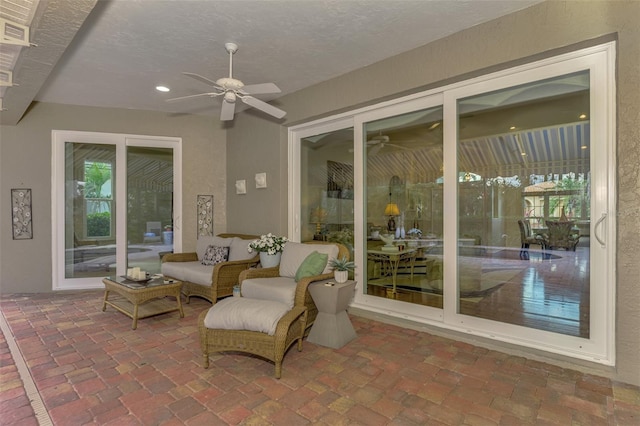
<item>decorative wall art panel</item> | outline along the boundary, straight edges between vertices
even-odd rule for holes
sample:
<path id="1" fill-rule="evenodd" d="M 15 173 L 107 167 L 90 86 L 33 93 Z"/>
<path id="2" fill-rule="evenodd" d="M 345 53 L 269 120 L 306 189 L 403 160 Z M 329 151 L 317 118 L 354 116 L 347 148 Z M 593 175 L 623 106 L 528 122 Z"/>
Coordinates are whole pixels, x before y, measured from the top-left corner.
<path id="1" fill-rule="evenodd" d="M 197 237 L 206 236 L 213 236 L 213 195 L 197 195 L 197 214 L 198 232 Z"/>
<path id="2" fill-rule="evenodd" d="M 32 196 L 31 189 L 11 189 L 12 209 L 12 218 L 13 240 L 33 239 L 32 221 Z"/>

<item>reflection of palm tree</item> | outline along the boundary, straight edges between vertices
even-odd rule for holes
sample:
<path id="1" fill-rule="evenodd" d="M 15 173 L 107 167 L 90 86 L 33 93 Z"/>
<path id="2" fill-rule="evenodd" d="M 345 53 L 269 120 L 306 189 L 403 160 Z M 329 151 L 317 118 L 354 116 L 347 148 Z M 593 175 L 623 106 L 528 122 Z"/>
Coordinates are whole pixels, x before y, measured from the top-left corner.
<path id="1" fill-rule="evenodd" d="M 85 199 L 97 198 L 97 199 L 110 197 L 112 194 L 102 194 L 102 188 L 107 182 L 111 180 L 111 168 L 109 164 L 103 163 L 93 162 L 89 167 L 85 169 Z M 99 213 L 103 211 L 108 212 L 110 206 L 108 202 L 95 200 L 86 204 L 87 213 Z"/>
<path id="2" fill-rule="evenodd" d="M 111 179 L 111 171 L 107 164 L 101 163 L 92 163 L 90 167 L 85 172 L 85 179 L 86 183 L 85 188 L 85 198 L 102 198 L 102 187 L 107 181 Z"/>

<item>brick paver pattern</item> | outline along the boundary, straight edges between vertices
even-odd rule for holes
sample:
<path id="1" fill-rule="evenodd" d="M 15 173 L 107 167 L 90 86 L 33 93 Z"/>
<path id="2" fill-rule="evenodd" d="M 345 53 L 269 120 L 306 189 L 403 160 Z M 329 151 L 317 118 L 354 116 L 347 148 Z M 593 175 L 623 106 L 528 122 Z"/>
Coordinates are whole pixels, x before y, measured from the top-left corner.
<path id="1" fill-rule="evenodd" d="M 131 319 L 114 310 L 101 311 L 101 291 L 2 295 L 0 305 L 54 425 L 219 425 L 223 424 L 276 425 L 629 425 L 640 425 L 640 388 L 593 375 L 487 349 L 450 339 L 351 315 L 358 337 L 338 351 L 306 342 L 301 353 L 292 348 L 284 359 L 282 379 L 273 378 L 274 364 L 256 357 L 236 353 L 212 355 L 209 370 L 202 367 L 197 328 L 197 315 L 211 304 L 195 297 L 185 306 L 185 319 L 171 313 L 141 320 L 137 330 L 131 330 Z M 6 335 L 0 340 L 0 425 L 38 425 L 6 342 Z"/>

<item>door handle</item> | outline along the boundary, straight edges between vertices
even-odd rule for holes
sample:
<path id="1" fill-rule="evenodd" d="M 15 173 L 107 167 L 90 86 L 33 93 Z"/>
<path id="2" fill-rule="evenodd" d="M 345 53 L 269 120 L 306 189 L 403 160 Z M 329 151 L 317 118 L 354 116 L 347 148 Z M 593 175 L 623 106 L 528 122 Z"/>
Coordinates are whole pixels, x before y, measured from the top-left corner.
<path id="1" fill-rule="evenodd" d="M 598 234 L 598 229 L 599 227 L 606 218 L 607 217 L 607 213 L 603 213 L 601 217 L 596 223 L 594 227 L 594 235 L 598 242 L 601 244 L 602 248 L 606 248 L 606 242 L 602 240 Z"/>

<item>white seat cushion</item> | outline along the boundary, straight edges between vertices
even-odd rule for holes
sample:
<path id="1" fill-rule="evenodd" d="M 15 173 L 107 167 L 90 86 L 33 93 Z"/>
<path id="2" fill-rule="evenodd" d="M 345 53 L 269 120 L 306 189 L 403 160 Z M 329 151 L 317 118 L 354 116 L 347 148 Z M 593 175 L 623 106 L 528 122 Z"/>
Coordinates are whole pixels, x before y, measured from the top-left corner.
<path id="1" fill-rule="evenodd" d="M 161 274 L 172 277 L 182 281 L 188 281 L 197 284 L 208 286 L 212 286 L 212 277 L 214 266 L 203 265 L 198 261 L 194 261 L 190 262 L 163 262 L 161 268 Z"/>
<path id="2" fill-rule="evenodd" d="M 286 305 L 278 302 L 244 298 L 246 297 L 229 297 L 218 302 L 210 308 L 205 318 L 204 323 L 205 327 L 211 329 L 242 330 L 246 330 L 260 332 L 270 335 L 274 335 L 278 321 L 290 310 Z"/>
<path id="3" fill-rule="evenodd" d="M 315 251 L 328 255 L 328 261 L 323 273 L 324 274 L 328 273 L 332 270 L 330 265 L 331 261 L 337 257 L 339 250 L 337 245 L 333 244 L 308 244 L 293 242 L 287 242 L 284 247 L 281 258 L 279 272 L 280 276 L 294 278 L 299 267 L 309 254 Z"/>
<path id="4" fill-rule="evenodd" d="M 293 278 L 283 277 L 274 277 L 270 278 L 258 278 L 243 280 L 241 290 L 243 298 L 273 301 L 281 303 L 285 305 L 290 309 L 294 307 L 294 299 L 297 284 Z"/>

